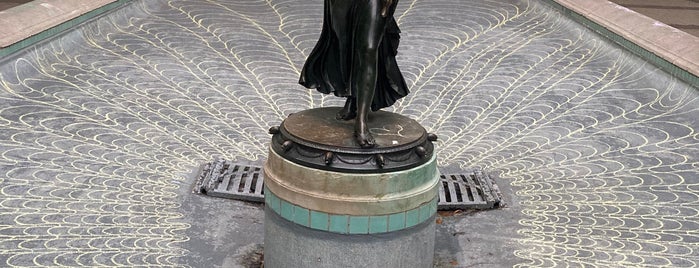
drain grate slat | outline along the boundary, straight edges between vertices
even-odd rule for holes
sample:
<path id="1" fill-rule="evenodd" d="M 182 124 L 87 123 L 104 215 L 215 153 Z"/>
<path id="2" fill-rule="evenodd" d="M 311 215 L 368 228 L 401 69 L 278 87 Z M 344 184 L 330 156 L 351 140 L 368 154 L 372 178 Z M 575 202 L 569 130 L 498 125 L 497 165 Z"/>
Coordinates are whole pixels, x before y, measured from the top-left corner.
<path id="1" fill-rule="evenodd" d="M 446 184 L 449 186 L 447 187 L 450 194 L 450 198 L 452 199 L 456 199 L 457 203 L 459 199 L 462 199 L 462 196 L 455 191 L 458 189 L 458 184 L 453 183 L 455 182 L 451 182 Z"/>
<path id="2" fill-rule="evenodd" d="M 195 187 L 196 193 L 217 197 L 255 202 L 264 202 L 264 177 L 261 166 L 249 163 L 236 163 L 218 159 L 200 166 Z M 480 170 L 474 170 L 468 173 L 441 175 L 439 183 L 438 196 L 438 210 L 483 209 L 497 208 L 501 206 L 502 196 L 497 186 L 487 173 Z"/>
<path id="3" fill-rule="evenodd" d="M 232 179 L 232 180 L 229 185 L 226 186 L 227 191 L 236 192 L 241 192 L 244 188 L 244 176 L 248 174 L 244 173 L 248 170 L 244 167 L 236 169 L 235 170 L 233 174 Z"/>
<path id="4" fill-rule="evenodd" d="M 264 192 L 263 181 L 262 174 L 260 174 L 259 178 L 257 178 L 254 191 L 256 193 L 260 193 L 258 194 L 264 195 L 263 190 Z"/>
<path id="5" fill-rule="evenodd" d="M 447 196 L 447 195 L 444 190 L 444 189 L 448 187 L 445 185 L 449 182 L 441 181 L 439 183 L 438 196 L 439 200 L 446 200 Z"/>
<path id="6" fill-rule="evenodd" d="M 475 194 L 474 191 L 474 185 L 472 181 L 470 180 L 470 176 L 459 174 L 458 176 L 461 180 L 458 182 L 453 183 L 458 186 L 463 194 L 464 192 L 467 199 L 465 200 L 456 200 L 464 202 L 467 200 L 470 202 L 476 202 L 480 201 L 480 195 L 477 194 L 477 190 Z M 467 184 L 461 183 L 459 182 L 467 182 Z"/>
<path id="7" fill-rule="evenodd" d="M 219 183 L 217 187 L 216 186 L 216 191 L 228 191 L 227 187 L 230 185 L 231 177 L 231 175 L 227 173 L 223 175 L 222 174 L 222 179 L 219 179 Z"/>
<path id="8" fill-rule="evenodd" d="M 449 189 L 440 189 L 440 193 L 444 192 L 444 195 L 440 194 L 439 198 L 438 209 L 443 210 L 468 209 L 487 209 L 500 207 L 502 196 L 498 189 L 494 187 L 494 181 L 484 172 L 480 170 L 476 170 L 465 174 L 452 174 L 442 175 L 440 179 L 440 185 Z"/>
<path id="9" fill-rule="evenodd" d="M 471 174 L 466 175 L 464 174 L 460 174 L 459 176 L 460 180 L 464 182 L 469 186 L 467 186 L 463 184 L 459 184 L 461 185 L 469 188 L 469 196 L 470 196 L 469 200 L 473 202 L 482 202 L 482 196 L 479 192 L 477 187 L 477 183 L 474 182 Z"/>

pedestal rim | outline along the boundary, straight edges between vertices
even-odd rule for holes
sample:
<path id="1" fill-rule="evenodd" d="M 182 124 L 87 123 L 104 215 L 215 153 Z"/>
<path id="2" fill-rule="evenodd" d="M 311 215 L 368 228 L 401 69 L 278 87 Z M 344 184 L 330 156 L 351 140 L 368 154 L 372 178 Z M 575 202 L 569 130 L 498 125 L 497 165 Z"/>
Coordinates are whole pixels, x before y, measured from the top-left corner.
<path id="1" fill-rule="evenodd" d="M 348 174 L 339 172 L 314 169 L 303 166 L 277 155 L 274 151 L 270 150 L 268 159 L 263 168 L 265 176 L 265 197 L 268 192 L 272 192 L 290 203 L 305 208 L 335 214 L 362 215 L 384 215 L 409 210 L 438 196 L 438 192 L 440 175 L 436 165 L 436 155 L 423 165 L 406 170 L 387 173 L 378 173 L 364 174 L 352 173 Z M 353 191 L 347 189 L 356 185 L 365 186 Z M 393 187 L 396 183 L 400 187 Z"/>
<path id="2" fill-rule="evenodd" d="M 273 127 L 269 130 L 272 135 L 271 149 L 282 157 L 298 164 L 312 168 L 350 173 L 367 173 L 388 172 L 404 170 L 419 166 L 429 161 L 434 156 L 434 143 L 436 135 L 430 134 L 416 121 L 400 114 L 383 111 L 377 111 L 371 124 L 370 129 L 381 132 L 374 135 L 379 146 L 372 148 L 362 148 L 356 144 L 347 147 L 346 143 L 355 143 L 353 125 L 355 123 L 334 119 L 334 111 L 340 107 L 325 107 L 304 110 L 291 115 L 281 123 L 279 127 Z M 338 135 L 337 141 L 333 141 L 333 135 Z"/>

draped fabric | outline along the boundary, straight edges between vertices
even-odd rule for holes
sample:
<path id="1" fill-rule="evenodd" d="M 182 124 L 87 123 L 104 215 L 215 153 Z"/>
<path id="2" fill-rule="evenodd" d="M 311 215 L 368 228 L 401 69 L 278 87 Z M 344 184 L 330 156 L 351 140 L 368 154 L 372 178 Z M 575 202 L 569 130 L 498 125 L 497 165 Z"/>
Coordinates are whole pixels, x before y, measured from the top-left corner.
<path id="1" fill-rule="evenodd" d="M 356 89 L 350 86 L 350 71 L 354 62 L 353 57 L 353 46 L 348 44 L 344 52 L 340 47 L 338 36 L 348 36 L 348 40 L 356 40 L 355 35 L 363 34 L 356 31 L 358 21 L 350 21 L 345 32 L 335 32 L 332 26 L 333 20 L 331 13 L 331 0 L 324 0 L 324 15 L 322 31 L 319 40 L 306 61 L 300 77 L 299 83 L 308 88 L 314 88 L 325 94 L 333 94 L 340 97 L 351 97 L 356 96 Z M 377 76 L 373 100 L 370 108 L 375 111 L 392 105 L 399 99 L 407 95 L 409 91 L 395 59 L 400 38 L 398 25 L 392 15 L 397 1 L 393 2 L 389 15 L 385 19 L 384 33 L 378 49 Z M 358 20 L 360 14 L 350 14 L 349 19 Z M 355 5 L 361 5 L 365 1 L 349 0 L 354 1 Z"/>

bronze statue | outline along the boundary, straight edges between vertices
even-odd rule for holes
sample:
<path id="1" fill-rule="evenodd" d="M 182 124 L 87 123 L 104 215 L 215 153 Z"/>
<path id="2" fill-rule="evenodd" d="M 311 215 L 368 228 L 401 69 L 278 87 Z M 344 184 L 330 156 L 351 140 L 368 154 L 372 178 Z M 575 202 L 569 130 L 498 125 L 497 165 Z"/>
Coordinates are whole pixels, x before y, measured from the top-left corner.
<path id="1" fill-rule="evenodd" d="M 309 56 L 303 68 L 299 83 L 308 88 L 314 88 L 323 93 L 328 94 L 332 92 L 337 96 L 347 98 L 343 107 L 336 117 L 339 121 L 355 119 L 354 130 L 355 139 L 361 148 L 371 148 L 376 144 L 367 126 L 369 110 L 375 111 L 392 105 L 397 100 L 409 94 L 407 86 L 395 60 L 399 39 L 400 31 L 393 15 L 398 0 L 324 0 L 324 16 L 322 30 L 319 40 Z"/>

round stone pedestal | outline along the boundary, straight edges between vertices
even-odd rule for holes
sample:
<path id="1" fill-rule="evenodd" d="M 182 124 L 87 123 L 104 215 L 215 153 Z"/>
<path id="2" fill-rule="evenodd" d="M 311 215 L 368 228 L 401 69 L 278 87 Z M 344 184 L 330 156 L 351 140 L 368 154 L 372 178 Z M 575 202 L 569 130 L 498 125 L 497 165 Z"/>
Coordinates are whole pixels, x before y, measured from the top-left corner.
<path id="1" fill-rule="evenodd" d="M 265 180 L 265 267 L 431 267 L 434 253 L 434 217 L 437 207 L 437 194 L 439 178 L 432 143 L 435 138 L 427 133 L 417 122 L 396 114 L 384 112 L 371 113 L 369 127 L 377 142 L 377 148 L 363 149 L 355 145 L 352 137 L 353 121 L 341 121 L 333 119 L 338 108 L 320 108 L 300 112 L 287 118 L 280 127 L 269 130 L 274 134 L 268 159 L 264 166 Z M 330 138 L 321 133 L 336 136 Z"/>

